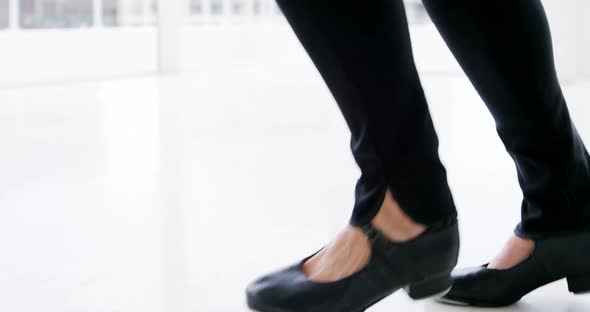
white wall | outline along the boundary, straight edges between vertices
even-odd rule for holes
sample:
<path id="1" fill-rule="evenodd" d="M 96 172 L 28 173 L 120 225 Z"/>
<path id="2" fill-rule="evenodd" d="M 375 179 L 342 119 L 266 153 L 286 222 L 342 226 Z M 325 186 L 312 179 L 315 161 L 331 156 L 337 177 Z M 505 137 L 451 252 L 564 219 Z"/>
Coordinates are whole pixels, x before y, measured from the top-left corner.
<path id="1" fill-rule="evenodd" d="M 578 50 L 578 25 L 577 21 L 578 13 L 578 5 L 580 0 L 544 0 L 543 2 L 547 13 L 552 33 L 556 65 L 559 77 L 564 82 L 571 82 L 576 80 L 578 76 L 578 58 L 580 53 Z"/>
<path id="2" fill-rule="evenodd" d="M 307 57 L 286 22 L 278 22 L 274 25 L 262 24 L 233 24 L 183 27 L 183 45 L 182 52 L 184 59 L 181 66 L 188 70 L 205 71 L 221 66 L 232 68 L 246 67 L 250 70 L 260 69 L 266 66 L 285 66 L 285 70 L 292 66 L 307 66 Z M 574 82 L 583 72 L 590 73 L 590 43 L 586 39 L 585 33 L 590 34 L 590 22 L 584 18 L 576 17 L 590 10 L 590 0 L 543 0 L 549 19 L 553 35 L 556 64 L 559 77 L 563 83 Z M 463 73 L 433 24 L 411 26 L 412 40 L 417 67 L 421 72 L 436 73 Z M 589 8 L 585 10 L 580 7 L 583 5 Z"/>
<path id="3" fill-rule="evenodd" d="M 288 26 L 278 18 L 272 22 L 182 27 L 184 36 L 179 37 L 180 50 L 169 49 L 172 45 L 164 40 L 158 45 L 158 33 L 155 28 L 146 27 L 113 29 L 103 28 L 93 29 L 6 31 L 0 32 L 0 40 L 3 44 L 0 50 L 0 86 L 42 81 L 70 80 L 93 77 L 110 77 L 131 74 L 157 72 L 158 60 L 168 51 L 169 56 L 163 59 L 173 60 L 171 68 L 178 66 L 190 70 L 204 70 L 204 66 L 215 69 L 216 65 L 230 67 L 246 66 L 252 69 L 268 66 L 298 66 L 309 62 Z M 580 76 L 590 77 L 590 20 L 585 17 L 590 10 L 590 0 L 543 0 L 549 16 L 555 42 L 556 60 L 560 78 L 565 82 L 575 81 Z M 433 25 L 414 25 L 411 30 L 417 65 L 421 72 L 452 73 L 462 72 Z M 184 60 L 173 59 L 183 56 Z"/>
<path id="4" fill-rule="evenodd" d="M 588 19 L 588 15 L 590 11 L 590 1 L 586 0 L 578 0 L 578 41 L 579 45 L 578 49 L 579 53 L 578 57 L 579 67 L 579 76 L 586 78 L 590 78 L 590 19 Z"/>
<path id="5" fill-rule="evenodd" d="M 104 78 L 151 73 L 157 73 L 157 35 L 155 27 L 133 27 L 129 28 L 64 29 L 52 29 L 17 31 L 0 31 L 0 87 L 7 86 L 21 85 L 31 83 L 80 80 L 92 78 Z"/>

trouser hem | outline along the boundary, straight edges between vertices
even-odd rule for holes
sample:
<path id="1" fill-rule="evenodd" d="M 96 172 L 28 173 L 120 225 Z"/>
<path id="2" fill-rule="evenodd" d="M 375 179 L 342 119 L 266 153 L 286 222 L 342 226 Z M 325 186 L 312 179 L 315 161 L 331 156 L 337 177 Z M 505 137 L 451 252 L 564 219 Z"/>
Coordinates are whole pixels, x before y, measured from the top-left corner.
<path id="1" fill-rule="evenodd" d="M 514 234 L 521 238 L 533 240 L 540 240 L 549 238 L 553 238 L 561 236 L 565 236 L 578 233 L 585 232 L 590 232 L 590 225 L 570 229 L 566 230 L 554 231 L 527 231 L 523 229 L 522 223 L 519 223 L 514 230 Z"/>

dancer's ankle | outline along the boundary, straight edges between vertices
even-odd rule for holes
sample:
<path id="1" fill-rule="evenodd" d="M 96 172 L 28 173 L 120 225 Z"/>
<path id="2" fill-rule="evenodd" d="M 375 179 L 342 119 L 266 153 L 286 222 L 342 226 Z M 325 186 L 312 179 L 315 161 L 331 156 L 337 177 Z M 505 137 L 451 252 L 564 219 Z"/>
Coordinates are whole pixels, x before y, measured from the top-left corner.
<path id="1" fill-rule="evenodd" d="M 410 240 L 422 234 L 427 228 L 426 226 L 418 223 L 411 219 L 401 208 L 398 202 L 393 197 L 390 191 L 387 190 L 385 198 L 379 211 L 370 223 L 392 241 L 401 242 Z"/>
<path id="2" fill-rule="evenodd" d="M 535 248 L 535 244 L 533 240 L 522 238 L 518 236 L 513 234 L 513 235 L 504 246 L 502 250 L 496 257 L 488 266 L 489 269 L 505 270 L 513 267 L 517 265 L 527 259 L 533 252 Z"/>

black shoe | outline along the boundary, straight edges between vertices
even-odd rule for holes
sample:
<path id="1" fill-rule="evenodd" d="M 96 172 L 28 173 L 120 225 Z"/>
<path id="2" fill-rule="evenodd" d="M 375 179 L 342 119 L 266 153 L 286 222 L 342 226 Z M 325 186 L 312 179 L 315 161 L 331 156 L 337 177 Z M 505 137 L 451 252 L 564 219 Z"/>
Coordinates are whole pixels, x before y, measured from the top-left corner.
<path id="1" fill-rule="evenodd" d="M 526 260 L 511 268 L 504 270 L 488 269 L 487 264 L 476 268 L 458 270 L 452 273 L 453 285 L 451 291 L 438 301 L 445 303 L 486 307 L 496 307 L 514 304 L 525 295 L 539 287 L 563 278 L 567 278 L 569 291 L 575 294 L 590 292 L 590 231 L 549 238 L 535 241 L 535 248 L 533 252 Z"/>
<path id="2" fill-rule="evenodd" d="M 249 285 L 246 290 L 248 306 L 256 311 L 265 312 L 358 312 L 363 311 L 389 295 L 403 287 L 410 297 L 417 299 L 429 297 L 447 291 L 451 285 L 450 273 L 456 264 L 459 247 L 458 223 L 454 220 L 443 224 L 434 226 L 416 238 L 404 243 L 393 243 L 369 225 L 362 228 L 371 241 L 371 258 L 368 264 L 359 271 L 339 281 L 323 283 L 311 281 L 301 270 L 302 265 L 309 257 L 293 265 L 260 278 Z"/>

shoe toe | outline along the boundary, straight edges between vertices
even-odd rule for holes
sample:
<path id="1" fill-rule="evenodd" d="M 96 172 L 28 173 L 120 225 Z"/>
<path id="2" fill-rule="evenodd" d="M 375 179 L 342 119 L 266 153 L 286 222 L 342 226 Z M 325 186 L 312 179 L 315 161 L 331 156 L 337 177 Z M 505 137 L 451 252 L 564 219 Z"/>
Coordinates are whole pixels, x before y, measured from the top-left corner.
<path id="1" fill-rule="evenodd" d="M 246 288 L 246 294 L 248 303 L 251 307 L 260 309 L 264 307 L 273 307 L 273 309 L 281 308 L 281 305 L 290 302 L 289 297 L 292 296 L 293 289 L 296 289 L 293 284 L 298 282 L 298 278 L 293 266 L 271 273 L 261 277 L 250 283 Z"/>
<path id="2" fill-rule="evenodd" d="M 280 302 L 279 295 L 281 292 L 282 285 L 276 281 L 275 276 L 271 275 L 267 275 L 250 283 L 246 288 L 246 294 L 248 303 L 251 307 L 255 308 L 259 308 L 263 306 L 275 306 Z"/>
<path id="3" fill-rule="evenodd" d="M 453 285 L 447 294 L 440 299 L 441 302 L 459 305 L 468 305 L 472 304 L 469 298 L 472 298 L 477 291 L 475 291 L 477 287 L 477 280 L 476 276 L 480 273 L 484 266 L 478 266 L 480 267 L 465 268 L 454 270 L 451 275 L 453 281 Z"/>

